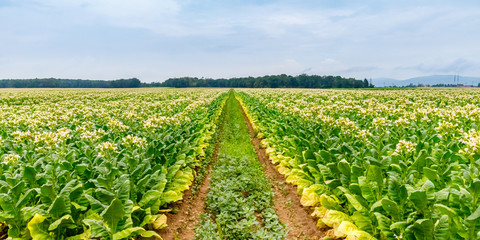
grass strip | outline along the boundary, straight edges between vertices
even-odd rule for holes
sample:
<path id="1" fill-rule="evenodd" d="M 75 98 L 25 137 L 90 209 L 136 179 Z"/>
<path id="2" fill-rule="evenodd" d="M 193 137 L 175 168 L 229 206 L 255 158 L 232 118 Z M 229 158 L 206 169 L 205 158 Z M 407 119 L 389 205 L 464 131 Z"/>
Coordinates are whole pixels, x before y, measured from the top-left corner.
<path id="1" fill-rule="evenodd" d="M 196 239 L 286 239 L 286 228 L 279 220 L 273 208 L 273 196 L 272 187 L 264 173 L 251 141 L 247 125 L 243 117 L 240 105 L 234 96 L 235 92 L 231 91 L 224 110 L 223 132 L 220 144 L 219 157 L 212 170 L 210 190 L 206 200 L 207 212 L 202 218 L 196 229 Z"/>

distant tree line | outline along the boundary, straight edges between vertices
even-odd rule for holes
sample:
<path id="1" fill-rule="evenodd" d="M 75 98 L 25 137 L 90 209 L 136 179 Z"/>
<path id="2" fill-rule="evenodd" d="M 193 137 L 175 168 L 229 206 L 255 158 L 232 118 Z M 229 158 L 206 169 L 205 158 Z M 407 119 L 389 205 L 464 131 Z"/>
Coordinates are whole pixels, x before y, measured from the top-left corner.
<path id="1" fill-rule="evenodd" d="M 37 78 L 33 79 L 8 79 L 0 80 L 0 88 L 136 88 L 141 86 L 141 82 L 136 78 L 113 80 L 91 80 L 69 79 L 45 78 Z"/>
<path id="2" fill-rule="evenodd" d="M 304 74 L 297 76 L 283 75 L 275 75 L 259 77 L 254 77 L 232 78 L 228 79 L 222 78 L 220 79 L 200 78 L 193 77 L 171 78 L 161 83 L 143 83 L 142 87 L 173 87 L 177 88 L 196 87 L 215 87 L 238 88 L 370 88 L 374 87 L 367 79 L 359 80 L 352 78 L 345 78 L 338 76 L 328 76 L 308 75 Z"/>

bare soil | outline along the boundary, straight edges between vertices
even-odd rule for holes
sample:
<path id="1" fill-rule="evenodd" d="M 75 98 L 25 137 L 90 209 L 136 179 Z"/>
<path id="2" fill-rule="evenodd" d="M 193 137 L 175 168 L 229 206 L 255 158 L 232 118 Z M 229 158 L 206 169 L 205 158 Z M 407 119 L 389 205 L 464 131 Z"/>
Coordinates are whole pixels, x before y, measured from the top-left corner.
<path id="1" fill-rule="evenodd" d="M 265 172 L 272 183 L 274 192 L 274 207 L 281 222 L 287 225 L 289 230 L 287 237 L 287 239 L 293 240 L 302 239 L 308 239 L 313 240 L 320 239 L 326 234 L 316 226 L 316 220 L 309 214 L 313 211 L 302 206 L 300 202 L 300 196 L 298 195 L 296 186 L 286 183 L 285 177 L 278 172 L 275 167 L 266 154 L 265 149 L 261 148 L 261 139 L 256 137 L 251 123 L 249 120 L 242 107 L 244 118 L 248 125 L 253 144 L 256 150 L 258 158 L 262 164 Z"/>
<path id="2" fill-rule="evenodd" d="M 177 209 L 176 213 L 167 213 L 167 227 L 159 231 L 160 236 L 165 240 L 174 240 L 178 239 L 185 240 L 193 240 L 195 235 L 195 231 L 194 227 L 199 223 L 201 213 L 205 212 L 205 202 L 209 191 L 210 181 L 211 163 L 206 172 L 206 175 L 199 189 L 194 196 L 192 193 L 192 188 L 186 190 L 183 200 L 177 202 L 173 205 L 173 209 Z M 219 141 L 217 140 L 213 157 L 212 163 L 216 162 L 218 157 Z M 219 128 L 219 135 L 221 135 L 221 131 Z"/>

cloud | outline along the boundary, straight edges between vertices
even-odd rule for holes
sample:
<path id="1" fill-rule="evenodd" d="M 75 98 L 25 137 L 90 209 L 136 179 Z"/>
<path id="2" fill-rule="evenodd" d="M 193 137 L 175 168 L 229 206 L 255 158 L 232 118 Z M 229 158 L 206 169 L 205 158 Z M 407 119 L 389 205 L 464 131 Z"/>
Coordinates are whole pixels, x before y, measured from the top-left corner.
<path id="1" fill-rule="evenodd" d="M 450 73 L 454 73 L 452 74 L 458 73 L 465 72 L 472 69 L 475 69 L 477 65 L 476 63 L 470 60 L 461 58 L 448 62 L 423 63 L 413 66 L 399 67 L 396 69 L 403 70 L 414 70 L 420 73 L 426 74 L 439 73 L 445 74 Z"/>
<path id="2" fill-rule="evenodd" d="M 345 75 L 349 77 L 367 78 L 385 76 L 397 78 L 407 78 L 426 73 L 430 74 L 451 73 L 466 75 L 480 75 L 478 56 L 480 52 L 480 32 L 476 30 L 480 24 L 480 5 L 475 1 L 451 2 L 447 1 L 421 2 L 411 0 L 399 1 L 324 1 L 310 0 L 293 2 L 285 0 L 243 1 L 181 0 L 31 0 L 13 1 L 0 1 L 0 66 L 4 78 L 23 74 L 49 76 L 66 73 L 92 78 L 136 74 L 144 81 L 157 80 L 168 77 L 190 75 L 210 77 L 220 77 L 284 73 L 291 74 L 304 73 L 326 75 Z"/>

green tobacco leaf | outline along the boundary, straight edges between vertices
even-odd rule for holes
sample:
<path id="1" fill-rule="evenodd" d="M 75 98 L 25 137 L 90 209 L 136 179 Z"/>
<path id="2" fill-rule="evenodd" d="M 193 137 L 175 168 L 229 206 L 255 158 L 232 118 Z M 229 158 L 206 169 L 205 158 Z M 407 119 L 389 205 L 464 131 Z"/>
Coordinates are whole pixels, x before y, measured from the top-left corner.
<path id="1" fill-rule="evenodd" d="M 31 186 L 35 186 L 36 184 L 36 172 L 35 168 L 28 166 L 24 166 L 24 170 L 22 178 Z"/>
<path id="2" fill-rule="evenodd" d="M 313 151 L 311 149 L 307 149 L 309 150 L 303 151 L 303 158 L 304 162 L 307 162 L 307 160 L 316 160 L 316 158 Z"/>
<path id="3" fill-rule="evenodd" d="M 60 218 L 60 216 L 62 216 L 66 214 L 70 214 L 70 206 L 66 206 L 64 199 L 62 196 L 58 196 L 53 203 L 52 203 L 47 211 L 49 215 L 53 216 L 56 218 Z"/>
<path id="4" fill-rule="evenodd" d="M 398 205 L 393 201 L 387 198 L 383 198 L 381 201 L 382 206 L 385 211 L 395 220 L 397 221 L 402 219 L 401 215 L 401 211 Z"/>
<path id="5" fill-rule="evenodd" d="M 14 218 L 16 214 L 16 209 L 14 205 L 13 200 L 8 194 L 0 194 L 0 206 L 3 211 L 2 214 L 1 218 Z"/>
<path id="6" fill-rule="evenodd" d="M 327 194 L 322 194 L 320 197 L 320 202 L 322 206 L 326 208 L 331 210 L 335 210 L 342 211 L 342 207 L 340 205 L 335 199 L 331 197 L 326 195 Z"/>
<path id="7" fill-rule="evenodd" d="M 18 201 L 15 206 L 18 209 L 20 209 L 26 205 L 31 198 L 35 196 L 36 192 L 36 190 L 34 189 L 29 189 Z"/>
<path id="8" fill-rule="evenodd" d="M 32 238 L 32 240 L 54 240 L 54 238 L 47 233 L 48 232 L 43 229 L 43 223 L 46 218 L 40 215 L 36 214 L 30 221 L 28 224 L 28 229 Z"/>
<path id="9" fill-rule="evenodd" d="M 474 179 L 469 188 L 470 191 L 474 199 L 479 198 L 480 196 L 480 180 L 478 179 Z"/>
<path id="10" fill-rule="evenodd" d="M 46 184 L 40 187 L 40 197 L 42 201 L 42 203 L 49 205 L 55 200 L 56 196 L 55 190 L 54 190 L 52 185 L 50 184 Z"/>
<path id="11" fill-rule="evenodd" d="M 358 178 L 359 184 L 362 194 L 363 198 L 367 200 L 367 202 L 369 202 L 371 203 L 376 201 L 374 191 L 371 184 L 368 182 L 366 177 L 363 176 Z"/>
<path id="12" fill-rule="evenodd" d="M 102 188 L 99 188 L 95 190 L 95 195 L 97 200 L 98 200 L 104 204 L 107 204 L 112 202 L 115 197 L 115 194 Z"/>
<path id="13" fill-rule="evenodd" d="M 378 194 L 382 194 L 383 188 L 383 173 L 381 168 L 375 165 L 370 165 L 367 172 L 367 181 L 371 182 L 372 181 L 376 183 L 377 185 L 377 192 Z"/>
<path id="14" fill-rule="evenodd" d="M 345 194 L 349 203 L 358 211 L 362 211 L 367 210 L 359 200 L 354 196 L 350 194 Z"/>
<path id="15" fill-rule="evenodd" d="M 438 183 L 440 179 L 438 174 L 436 170 L 426 167 L 424 167 L 423 170 L 423 172 L 427 178 L 435 184 L 437 184 Z"/>
<path id="16" fill-rule="evenodd" d="M 414 204 L 417 210 L 418 210 L 421 212 L 425 212 L 423 211 L 427 210 L 428 201 L 427 196 L 425 191 L 415 191 L 411 193 L 410 198 L 410 199 Z"/>
<path id="17" fill-rule="evenodd" d="M 395 232 L 400 234 L 400 233 L 404 232 L 405 229 L 408 225 L 409 224 L 405 221 L 399 221 L 401 222 L 396 222 L 390 225 L 390 229 Z"/>
<path id="18" fill-rule="evenodd" d="M 426 161 L 426 157 L 428 157 L 428 152 L 424 149 L 420 150 L 420 151 L 415 159 L 415 161 L 412 166 L 415 169 L 420 172 L 425 166 Z"/>
<path id="19" fill-rule="evenodd" d="M 84 219 L 83 222 L 90 227 L 90 233 L 91 231 L 90 237 L 100 238 L 105 239 L 110 239 L 110 235 L 108 230 L 103 221 L 99 220 L 91 219 Z"/>
<path id="20" fill-rule="evenodd" d="M 75 223 L 70 215 L 65 215 L 51 224 L 50 225 L 48 229 L 48 231 L 53 231 L 59 227 L 61 225 L 75 224 Z"/>
<path id="21" fill-rule="evenodd" d="M 90 195 L 89 194 L 85 194 L 86 199 L 90 202 L 92 210 L 97 213 L 101 213 L 107 206 L 108 205 L 103 204 L 99 201 Z"/>
<path id="22" fill-rule="evenodd" d="M 322 160 L 323 158 L 323 163 L 325 164 L 331 161 L 331 157 L 332 158 L 330 153 L 329 152 L 324 150 L 320 150 L 316 155 L 320 157 Z"/>
<path id="23" fill-rule="evenodd" d="M 162 195 L 162 193 L 156 190 L 149 190 L 144 194 L 142 198 L 139 202 L 138 205 L 143 208 L 147 208 L 151 206 L 150 205 L 157 201 Z"/>
<path id="24" fill-rule="evenodd" d="M 101 216 L 102 216 L 105 223 L 111 230 L 111 232 L 115 233 L 117 229 L 117 223 L 121 220 L 122 220 L 125 215 L 124 207 L 120 199 L 115 198 L 107 208 L 102 212 Z"/>
<path id="25" fill-rule="evenodd" d="M 11 195 L 14 195 L 16 197 L 20 196 L 23 192 L 25 188 L 25 183 L 22 179 L 22 181 L 19 181 L 14 187 L 10 189 Z"/>
<path id="26" fill-rule="evenodd" d="M 118 184 L 116 186 L 117 191 L 116 193 L 116 197 L 122 201 L 124 203 L 130 199 L 130 181 L 128 177 L 129 176 L 125 174 L 121 176 L 120 176 Z"/>
<path id="27" fill-rule="evenodd" d="M 434 204 L 434 206 L 440 213 L 444 215 L 448 215 L 451 218 L 458 214 L 452 209 L 442 204 Z"/>
<path id="28" fill-rule="evenodd" d="M 351 171 L 350 164 L 344 159 L 342 159 L 342 160 L 338 162 L 337 167 L 341 173 L 345 175 L 350 176 Z"/>
<path id="29" fill-rule="evenodd" d="M 430 219 L 418 219 L 414 224 L 412 228 L 414 236 L 415 236 L 417 240 L 433 240 L 434 238 L 434 225 L 432 220 Z"/>
<path id="30" fill-rule="evenodd" d="M 445 240 L 450 239 L 450 237 L 452 230 L 450 229 L 449 220 L 448 222 L 449 218 L 447 215 L 442 215 L 442 217 L 435 223 L 434 230 L 434 234 L 435 240 Z"/>
<path id="31" fill-rule="evenodd" d="M 44 216 L 48 214 L 47 213 L 41 206 L 37 205 L 38 206 L 30 207 L 25 207 L 21 209 L 21 210 L 23 214 L 23 219 L 26 223 L 28 221 L 36 215 L 36 214 Z"/>
<path id="32" fill-rule="evenodd" d="M 355 224 L 358 228 L 371 234 L 375 231 L 375 228 L 368 212 L 355 212 L 351 217 Z"/>
<path id="33" fill-rule="evenodd" d="M 113 236 L 113 240 L 118 240 L 125 239 L 131 237 L 140 235 L 143 237 L 148 237 L 146 238 L 155 237 L 161 239 L 162 239 L 156 232 L 152 231 L 146 231 L 144 228 L 140 227 L 131 227 L 133 228 L 129 228 L 116 233 Z"/>
<path id="34" fill-rule="evenodd" d="M 402 203 L 407 199 L 408 195 L 407 189 L 405 188 L 404 184 L 401 183 L 399 179 L 400 177 L 398 173 L 394 172 L 388 172 L 389 177 L 388 186 L 388 194 L 387 192 L 389 199 L 390 199 L 400 204 L 404 204 Z"/>
<path id="35" fill-rule="evenodd" d="M 177 201 L 182 199 L 182 194 L 178 194 L 177 192 L 173 191 L 166 191 L 160 196 L 162 196 L 161 200 L 162 198 L 163 203 L 169 203 Z"/>
<path id="36" fill-rule="evenodd" d="M 374 212 L 374 214 L 377 220 L 377 226 L 379 230 L 383 233 L 381 234 L 389 239 L 393 237 L 394 235 L 392 231 L 391 230 L 391 220 L 387 217 L 380 213 L 376 212 Z"/>
<path id="37" fill-rule="evenodd" d="M 475 212 L 471 214 L 468 218 L 465 219 L 469 221 L 474 221 L 478 219 L 480 216 L 480 205 L 475 211 Z"/>

